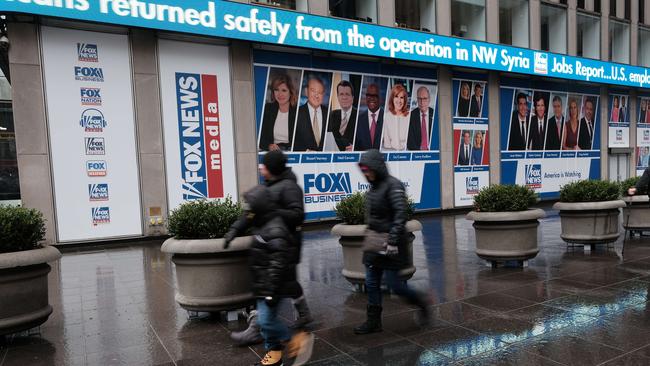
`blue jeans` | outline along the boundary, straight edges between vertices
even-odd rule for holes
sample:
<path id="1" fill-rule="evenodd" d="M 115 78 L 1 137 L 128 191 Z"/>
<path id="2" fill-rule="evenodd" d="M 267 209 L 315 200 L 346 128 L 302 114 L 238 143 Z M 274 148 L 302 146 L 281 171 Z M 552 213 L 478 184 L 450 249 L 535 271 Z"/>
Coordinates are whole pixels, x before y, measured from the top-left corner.
<path id="1" fill-rule="evenodd" d="M 282 350 L 282 342 L 286 342 L 290 340 L 291 334 L 286 325 L 278 318 L 277 313 L 279 308 L 279 304 L 272 307 L 268 305 L 264 299 L 258 299 L 257 301 L 258 323 L 265 342 L 265 348 L 268 350 Z"/>
<path id="2" fill-rule="evenodd" d="M 418 295 L 415 291 L 408 287 L 408 285 L 399 278 L 398 271 L 394 270 L 386 270 L 372 266 L 366 265 L 366 277 L 365 282 L 368 295 L 368 305 L 381 306 L 382 302 L 381 282 L 384 272 L 386 276 L 386 283 L 393 292 L 398 295 L 406 298 L 408 302 L 416 303 L 418 299 Z"/>

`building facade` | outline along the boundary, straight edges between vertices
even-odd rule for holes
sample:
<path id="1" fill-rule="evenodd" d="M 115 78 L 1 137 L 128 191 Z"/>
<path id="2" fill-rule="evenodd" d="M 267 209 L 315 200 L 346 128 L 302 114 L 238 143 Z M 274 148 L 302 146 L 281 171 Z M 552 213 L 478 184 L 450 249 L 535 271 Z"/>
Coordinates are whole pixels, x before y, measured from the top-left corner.
<path id="1" fill-rule="evenodd" d="M 169 211 L 186 201 L 201 198 L 237 197 L 258 182 L 257 163 L 265 151 L 284 149 L 303 189 L 308 220 L 332 219 L 332 207 L 345 196 L 368 188 L 356 166 L 362 150 L 377 148 L 384 152 L 391 171 L 402 179 L 419 210 L 441 210 L 472 205 L 472 196 L 489 183 L 522 184 L 538 191 L 543 199 L 556 199 L 560 186 L 576 179 L 623 179 L 641 173 L 650 157 L 650 4 L 643 0 L 520 1 L 514 0 L 392 0 L 184 1 L 175 7 L 154 1 L 19 1 L 1 2 L 9 50 L 0 85 L 0 143 L 0 200 L 41 209 L 47 220 L 47 242 L 64 244 L 166 234 L 164 224 Z"/>

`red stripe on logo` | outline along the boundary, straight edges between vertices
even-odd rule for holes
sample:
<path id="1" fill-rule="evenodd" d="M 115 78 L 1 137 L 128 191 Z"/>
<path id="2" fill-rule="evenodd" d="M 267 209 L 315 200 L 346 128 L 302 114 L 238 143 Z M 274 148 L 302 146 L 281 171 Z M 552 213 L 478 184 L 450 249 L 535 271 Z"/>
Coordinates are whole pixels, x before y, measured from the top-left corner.
<path id="1" fill-rule="evenodd" d="M 224 198 L 221 140 L 221 133 L 218 102 L 217 79 L 217 75 L 202 75 L 202 97 L 204 121 L 205 151 L 207 172 L 208 194 L 208 198 Z"/>

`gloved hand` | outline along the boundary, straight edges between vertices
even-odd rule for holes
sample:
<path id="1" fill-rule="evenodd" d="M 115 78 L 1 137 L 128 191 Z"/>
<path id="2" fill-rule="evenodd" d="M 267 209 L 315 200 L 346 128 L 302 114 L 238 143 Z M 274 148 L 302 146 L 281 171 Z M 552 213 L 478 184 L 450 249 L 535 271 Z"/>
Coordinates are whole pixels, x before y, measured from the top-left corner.
<path id="1" fill-rule="evenodd" d="M 389 244 L 386 248 L 386 255 L 389 256 L 396 256 L 399 252 L 399 250 L 397 246 L 394 246 Z"/>
<path id="2" fill-rule="evenodd" d="M 235 230 L 231 229 L 225 234 L 223 238 L 224 240 L 224 249 L 228 249 L 228 248 L 233 240 L 234 240 L 237 234 Z"/>
<path id="3" fill-rule="evenodd" d="M 266 296 L 265 299 L 266 304 L 270 307 L 275 307 L 279 302 L 279 297 Z"/>

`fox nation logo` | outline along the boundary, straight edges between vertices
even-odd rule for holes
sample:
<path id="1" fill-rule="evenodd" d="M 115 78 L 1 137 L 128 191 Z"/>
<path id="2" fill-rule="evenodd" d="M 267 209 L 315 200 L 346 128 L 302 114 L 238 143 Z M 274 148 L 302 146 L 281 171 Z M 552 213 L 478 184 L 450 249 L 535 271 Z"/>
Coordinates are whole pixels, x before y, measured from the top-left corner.
<path id="1" fill-rule="evenodd" d="M 99 62 L 98 53 L 98 48 L 96 44 L 77 43 L 78 60 L 81 62 Z"/>
<path id="2" fill-rule="evenodd" d="M 467 195 L 478 194 L 479 192 L 479 177 L 475 176 L 473 177 L 466 177 L 466 193 Z"/>
<path id="3" fill-rule="evenodd" d="M 103 177 L 107 175 L 107 165 L 106 161 L 100 160 L 91 160 L 86 162 L 86 169 L 88 177 Z"/>
<path id="4" fill-rule="evenodd" d="M 541 164 L 531 164 L 529 165 L 525 165 L 525 183 L 528 188 L 538 189 L 542 187 L 542 181 Z"/>
<path id="5" fill-rule="evenodd" d="M 103 224 L 107 224 L 110 223 L 110 211 L 109 207 L 92 207 L 91 210 L 93 225 Z"/>
<path id="6" fill-rule="evenodd" d="M 80 88 L 80 92 L 81 104 L 87 106 L 102 106 L 101 88 Z"/>
<path id="7" fill-rule="evenodd" d="M 83 111 L 81 117 L 80 122 L 80 126 L 84 127 L 86 132 L 103 132 L 103 130 L 107 125 L 107 121 L 106 121 L 102 112 L 98 110 L 93 108 L 94 109 L 87 109 Z"/>
<path id="8" fill-rule="evenodd" d="M 342 199 L 352 194 L 352 187 L 349 173 L 323 173 L 319 174 L 304 174 L 304 191 L 305 195 L 304 199 L 306 204 L 311 203 L 339 202 Z"/>
<path id="9" fill-rule="evenodd" d="M 108 184 L 88 184 L 88 188 L 89 198 L 90 201 L 108 201 L 109 197 Z"/>

